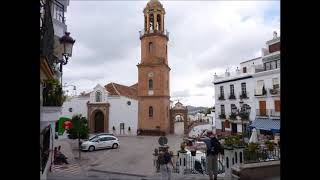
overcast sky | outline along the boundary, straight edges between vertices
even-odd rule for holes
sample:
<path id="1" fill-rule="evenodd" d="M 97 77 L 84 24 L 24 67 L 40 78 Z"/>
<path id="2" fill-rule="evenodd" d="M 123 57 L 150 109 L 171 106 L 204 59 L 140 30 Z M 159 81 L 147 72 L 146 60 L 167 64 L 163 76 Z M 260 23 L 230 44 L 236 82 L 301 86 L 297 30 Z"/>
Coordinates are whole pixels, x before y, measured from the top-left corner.
<path id="1" fill-rule="evenodd" d="M 214 106 L 214 87 L 212 83 L 214 73 L 222 74 L 228 66 L 233 70 L 243 61 L 257 57 L 261 55 L 261 48 L 265 46 L 265 42 L 273 38 L 273 31 L 277 31 L 280 36 L 280 1 L 251 1 L 240 0 L 232 1 L 161 1 L 166 11 L 165 20 L 165 27 L 170 33 L 170 39 L 168 45 L 168 61 L 171 68 L 170 75 L 170 90 L 172 100 L 180 99 L 184 105 L 203 106 Z M 140 62 L 140 48 L 139 31 L 144 28 L 143 9 L 148 1 L 144 0 L 138 1 L 81 1 L 71 0 L 66 13 L 66 22 L 72 37 L 76 39 L 72 57 L 68 65 L 64 66 L 63 82 L 76 85 L 78 94 L 83 91 L 90 91 L 98 84 L 105 85 L 112 82 L 130 86 L 137 82 L 138 77 L 136 65 Z"/>

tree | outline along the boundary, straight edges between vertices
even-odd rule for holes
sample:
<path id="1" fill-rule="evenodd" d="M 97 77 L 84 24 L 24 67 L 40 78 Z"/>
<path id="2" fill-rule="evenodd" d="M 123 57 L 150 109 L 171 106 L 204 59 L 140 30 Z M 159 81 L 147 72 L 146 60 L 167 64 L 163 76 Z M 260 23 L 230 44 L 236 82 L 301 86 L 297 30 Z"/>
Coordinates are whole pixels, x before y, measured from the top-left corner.
<path id="1" fill-rule="evenodd" d="M 78 139 L 79 153 L 79 161 L 80 159 L 80 151 L 81 153 L 80 146 L 80 139 L 87 139 L 89 136 L 89 130 L 88 123 L 87 119 L 80 114 L 78 115 L 74 115 L 71 120 L 72 122 L 72 127 L 68 130 L 67 130 L 70 139 Z"/>

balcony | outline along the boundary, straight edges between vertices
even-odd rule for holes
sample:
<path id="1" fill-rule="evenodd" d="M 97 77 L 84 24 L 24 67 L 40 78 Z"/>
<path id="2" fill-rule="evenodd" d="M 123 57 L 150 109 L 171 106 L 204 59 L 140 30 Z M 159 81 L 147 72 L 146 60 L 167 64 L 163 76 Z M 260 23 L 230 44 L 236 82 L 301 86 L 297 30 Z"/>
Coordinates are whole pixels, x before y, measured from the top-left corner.
<path id="1" fill-rule="evenodd" d="M 140 32 L 139 30 L 140 37 L 139 35 L 140 39 L 145 36 L 151 34 L 149 35 L 155 34 L 159 34 L 165 36 L 168 40 L 169 38 L 169 33 L 166 29 L 166 31 L 152 30 L 147 31 L 143 30 L 141 30 Z"/>
<path id="2" fill-rule="evenodd" d="M 226 115 L 222 113 L 219 115 L 220 120 L 221 119 L 225 119 L 226 117 Z"/>
<path id="3" fill-rule="evenodd" d="M 237 119 L 236 116 L 237 118 L 237 113 L 233 112 L 229 115 L 229 119 L 232 120 L 237 120 Z"/>
<path id="4" fill-rule="evenodd" d="M 267 117 L 270 115 L 269 110 L 267 109 L 256 109 L 256 116 Z"/>
<path id="5" fill-rule="evenodd" d="M 244 120 L 249 120 L 250 114 L 249 112 L 239 112 L 239 114 L 238 114 L 241 119 Z"/>
<path id="6" fill-rule="evenodd" d="M 225 100 L 224 95 L 220 95 L 218 99 L 221 100 Z"/>
<path id="7" fill-rule="evenodd" d="M 54 0 L 52 2 L 52 7 L 51 5 L 52 11 L 52 17 L 59 22 L 65 24 L 65 17 L 64 15 L 65 9 L 64 5 L 59 2 L 60 1 Z"/>
<path id="8" fill-rule="evenodd" d="M 275 109 L 271 109 L 270 112 L 270 116 L 273 117 L 280 117 L 280 111 L 276 111 Z"/>
<path id="9" fill-rule="evenodd" d="M 235 100 L 236 98 L 235 94 L 234 93 L 229 95 L 229 100 Z"/>
<path id="10" fill-rule="evenodd" d="M 245 91 L 241 91 L 240 93 L 239 91 L 239 99 L 248 99 L 249 98 L 248 93 L 247 91 L 243 92 Z"/>
<path id="11" fill-rule="evenodd" d="M 258 96 L 267 96 L 267 90 L 266 92 L 265 88 L 261 89 L 254 89 L 255 94 L 253 95 Z"/>
<path id="12" fill-rule="evenodd" d="M 278 88 L 270 88 L 269 91 L 270 95 L 273 96 L 280 96 L 280 89 Z"/>

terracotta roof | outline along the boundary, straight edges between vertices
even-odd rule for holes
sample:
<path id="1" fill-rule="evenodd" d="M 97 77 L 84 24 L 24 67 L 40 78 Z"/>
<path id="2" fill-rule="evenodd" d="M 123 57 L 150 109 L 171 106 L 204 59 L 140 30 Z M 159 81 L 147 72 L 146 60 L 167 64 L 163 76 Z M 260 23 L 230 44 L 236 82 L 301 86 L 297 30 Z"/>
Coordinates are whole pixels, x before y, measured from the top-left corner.
<path id="1" fill-rule="evenodd" d="M 131 86 L 130 87 L 130 88 L 137 89 L 138 87 L 138 83 L 135 84 Z"/>
<path id="2" fill-rule="evenodd" d="M 137 93 L 137 89 L 132 87 L 133 86 L 128 87 L 128 86 L 121 85 L 116 83 L 110 83 L 105 86 L 106 89 L 110 94 L 111 95 L 124 96 L 133 99 L 138 99 Z M 134 86 L 137 84 L 133 85 Z"/>

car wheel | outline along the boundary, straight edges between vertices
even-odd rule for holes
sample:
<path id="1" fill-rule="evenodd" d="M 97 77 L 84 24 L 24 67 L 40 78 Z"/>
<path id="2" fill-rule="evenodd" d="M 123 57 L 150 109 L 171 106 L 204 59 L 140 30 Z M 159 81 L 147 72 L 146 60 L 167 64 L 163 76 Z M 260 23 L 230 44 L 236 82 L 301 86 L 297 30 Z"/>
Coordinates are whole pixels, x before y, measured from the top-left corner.
<path id="1" fill-rule="evenodd" d="M 95 147 L 94 146 L 90 146 L 88 150 L 90 151 L 90 152 L 95 150 Z"/>
<path id="2" fill-rule="evenodd" d="M 114 149 L 118 148 L 118 143 L 117 145 L 116 143 L 112 145 L 113 150 Z"/>

